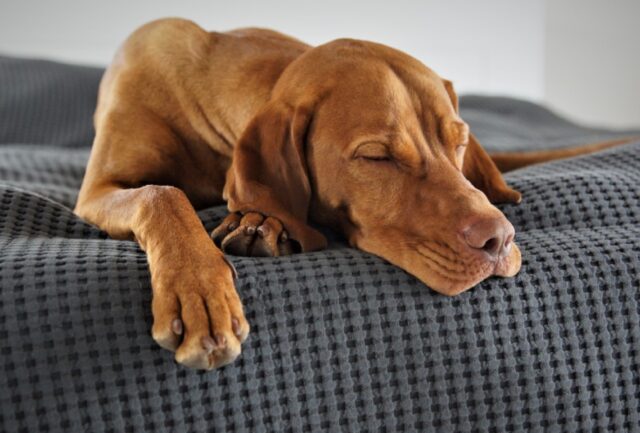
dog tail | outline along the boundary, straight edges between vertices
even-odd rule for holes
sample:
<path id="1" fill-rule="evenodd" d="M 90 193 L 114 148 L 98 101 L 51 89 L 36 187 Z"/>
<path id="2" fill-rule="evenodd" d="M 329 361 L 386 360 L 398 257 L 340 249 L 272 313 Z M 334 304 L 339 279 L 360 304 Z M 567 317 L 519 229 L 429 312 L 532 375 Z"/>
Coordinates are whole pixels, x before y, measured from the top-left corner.
<path id="1" fill-rule="evenodd" d="M 564 149 L 547 150 L 527 152 L 502 152 L 490 153 L 490 156 L 501 172 L 506 172 L 530 165 L 545 162 L 588 154 L 631 142 L 640 139 L 640 135 L 635 137 L 624 138 L 595 143 Z"/>

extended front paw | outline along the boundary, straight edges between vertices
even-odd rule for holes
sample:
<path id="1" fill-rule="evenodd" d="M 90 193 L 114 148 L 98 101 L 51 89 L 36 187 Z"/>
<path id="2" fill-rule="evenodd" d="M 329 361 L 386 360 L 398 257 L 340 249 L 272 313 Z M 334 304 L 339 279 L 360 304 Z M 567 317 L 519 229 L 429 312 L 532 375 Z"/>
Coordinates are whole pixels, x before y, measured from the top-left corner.
<path id="1" fill-rule="evenodd" d="M 197 259 L 187 260 L 182 263 L 177 258 L 171 266 L 158 266 L 152 272 L 153 297 L 152 306 L 154 321 L 152 331 L 153 338 L 161 346 L 176 353 L 176 361 L 188 367 L 207 370 L 223 366 L 237 358 L 241 351 L 241 344 L 248 336 L 249 326 L 245 318 L 241 302 L 234 287 L 232 270 L 220 256 L 213 259 Z"/>
<path id="2" fill-rule="evenodd" d="M 242 214 L 235 212 L 228 215 L 223 221 L 211 234 L 212 240 L 227 253 L 242 256 L 267 257 L 273 257 L 293 254 L 300 251 L 300 245 L 294 240 L 290 239 L 282 224 L 277 218 L 265 216 L 259 213 L 253 212 Z"/>

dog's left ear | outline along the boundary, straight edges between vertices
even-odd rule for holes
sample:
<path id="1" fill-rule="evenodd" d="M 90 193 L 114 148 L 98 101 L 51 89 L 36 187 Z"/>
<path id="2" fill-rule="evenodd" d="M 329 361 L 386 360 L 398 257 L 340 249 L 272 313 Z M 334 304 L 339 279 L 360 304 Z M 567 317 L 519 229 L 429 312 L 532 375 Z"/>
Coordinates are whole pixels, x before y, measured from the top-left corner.
<path id="1" fill-rule="evenodd" d="M 491 203 L 519 203 L 521 200 L 521 194 L 507 185 L 501 173 L 489 155 L 482 147 L 474 135 L 470 133 L 469 138 L 462 165 L 462 171 L 464 175 L 473 185 L 484 193 Z M 451 82 L 443 79 L 444 85 L 456 112 L 459 113 L 458 104 L 458 99 Z"/>
<path id="2" fill-rule="evenodd" d="M 231 167 L 228 172 L 224 192 L 230 212 L 256 212 L 279 219 L 287 230 L 290 238 L 298 243 L 302 252 L 312 251 L 325 248 L 327 244 L 326 238 L 319 232 L 308 225 L 308 214 L 312 193 L 305 156 L 305 137 L 311 118 L 311 109 L 300 107 L 291 107 L 283 102 L 271 101 L 252 119 L 235 148 Z"/>

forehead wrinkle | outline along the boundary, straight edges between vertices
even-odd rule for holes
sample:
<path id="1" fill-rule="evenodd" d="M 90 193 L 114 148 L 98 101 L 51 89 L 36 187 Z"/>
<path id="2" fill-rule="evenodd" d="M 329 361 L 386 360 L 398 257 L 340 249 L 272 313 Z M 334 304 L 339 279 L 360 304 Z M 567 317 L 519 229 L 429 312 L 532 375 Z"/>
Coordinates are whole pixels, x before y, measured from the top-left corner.
<path id="1" fill-rule="evenodd" d="M 396 77 L 404 84 L 405 90 L 412 100 L 417 123 L 418 123 L 425 148 L 418 146 L 418 151 L 427 150 L 431 153 L 439 153 L 446 152 L 447 140 L 442 137 L 442 123 L 451 118 L 459 119 L 440 76 L 423 64 L 414 60 L 397 63 L 390 61 L 386 62 Z"/>
<path id="2" fill-rule="evenodd" d="M 441 154 L 446 154 L 445 142 L 440 138 L 440 120 L 450 115 L 449 110 L 453 110 L 448 94 L 438 75 L 427 67 L 420 63 L 410 63 L 408 70 L 406 63 L 398 64 L 387 62 L 394 76 L 402 85 L 403 92 L 410 103 L 405 104 L 409 112 L 405 114 L 401 122 L 411 137 L 411 141 L 420 158 L 420 166 L 425 167 L 429 160 Z M 437 103 L 442 100 L 446 100 L 446 104 Z"/>
<path id="3" fill-rule="evenodd" d="M 393 67 L 389 66 L 389 91 L 391 95 L 392 105 L 392 111 L 395 117 L 395 124 L 398 131 L 396 136 L 396 140 L 392 144 L 400 158 L 408 162 L 411 166 L 420 167 L 424 167 L 429 153 L 420 119 L 423 108 L 421 99 L 417 94 L 402 78 Z M 421 132 L 416 134 L 417 131 Z"/>

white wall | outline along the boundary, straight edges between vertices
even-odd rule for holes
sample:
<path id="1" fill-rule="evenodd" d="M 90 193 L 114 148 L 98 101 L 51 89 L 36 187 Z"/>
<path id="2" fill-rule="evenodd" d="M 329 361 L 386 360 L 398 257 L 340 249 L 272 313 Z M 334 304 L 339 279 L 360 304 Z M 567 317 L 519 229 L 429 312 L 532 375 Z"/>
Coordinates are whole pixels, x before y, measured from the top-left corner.
<path id="1" fill-rule="evenodd" d="M 0 52 L 106 65 L 119 43 L 135 28 L 147 21 L 164 16 L 180 16 L 192 19 L 208 29 L 224 30 L 242 26 L 258 26 L 275 28 L 313 44 L 318 44 L 340 37 L 351 37 L 369 39 L 399 48 L 415 56 L 444 76 L 453 80 L 460 91 L 512 94 L 540 100 L 543 95 L 543 39 L 544 2 L 540 0 L 435 1 L 405 0 L 370 1 L 328 0 L 320 1 L 290 0 L 215 1 L 193 0 L 188 1 L 166 0 L 0 0 Z"/>
<path id="2" fill-rule="evenodd" d="M 544 102 L 573 119 L 587 123 L 614 126 L 640 126 L 640 32 L 636 29 L 640 14 L 640 0 L 495 0 L 475 1 L 453 0 L 324 0 L 57 0 L 0 0 L 0 53 L 51 58 L 82 63 L 107 64 L 119 43 L 134 29 L 148 20 L 166 16 L 180 16 L 192 19 L 208 29 L 224 30 L 242 26 L 258 26 L 275 28 L 313 44 L 318 44 L 339 37 L 353 37 L 374 40 L 407 51 L 447 78 L 453 79 L 459 91 L 513 95 Z"/>
<path id="3" fill-rule="evenodd" d="M 545 100 L 560 112 L 586 123 L 628 127 L 640 127 L 640 0 L 548 0 L 547 4 L 546 19 L 545 66 Z"/>

